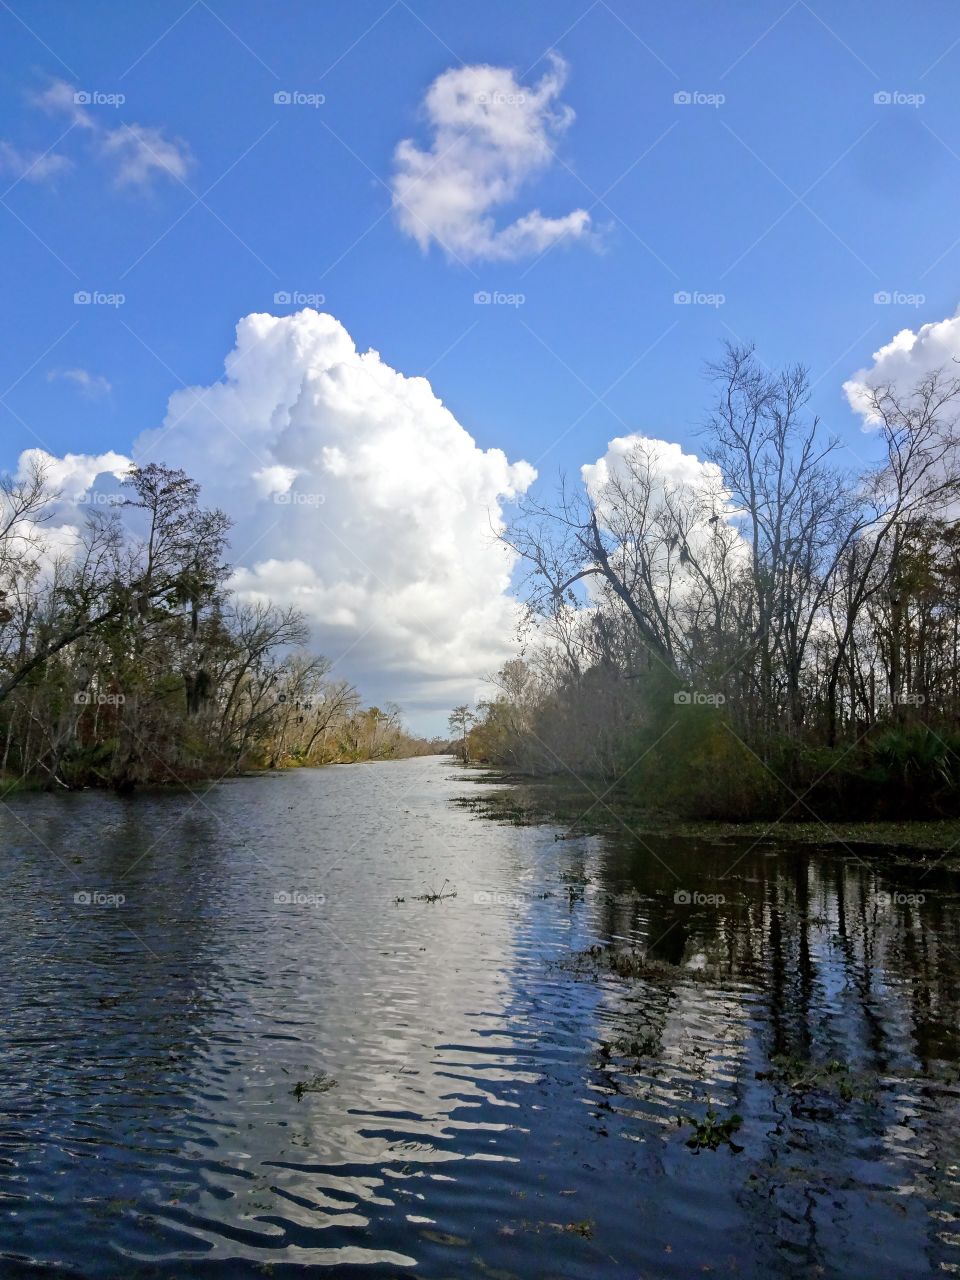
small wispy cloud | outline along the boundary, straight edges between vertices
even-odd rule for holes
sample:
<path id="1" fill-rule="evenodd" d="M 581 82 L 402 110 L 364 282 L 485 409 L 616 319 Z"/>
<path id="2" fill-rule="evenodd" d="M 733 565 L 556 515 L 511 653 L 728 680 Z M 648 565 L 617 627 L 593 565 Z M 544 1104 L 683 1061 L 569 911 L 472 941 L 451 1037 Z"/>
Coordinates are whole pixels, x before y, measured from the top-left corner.
<path id="1" fill-rule="evenodd" d="M 105 133 L 101 140 L 101 151 L 116 162 L 115 180 L 118 185 L 140 187 L 147 186 L 156 173 L 180 180 L 184 179 L 192 162 L 191 154 L 185 143 L 166 136 L 161 129 L 132 124 Z"/>
<path id="2" fill-rule="evenodd" d="M 66 117 L 74 127 L 87 134 L 98 156 L 113 167 L 114 184 L 120 187 L 146 189 L 157 176 L 183 181 L 194 161 L 189 145 L 180 138 L 170 136 L 160 127 L 121 122 L 116 128 L 104 125 L 86 105 L 91 95 L 62 80 L 54 80 L 44 91 L 30 94 L 30 101 L 45 112 Z"/>
<path id="3" fill-rule="evenodd" d="M 0 172 L 13 177 L 18 180 L 39 184 L 51 182 L 71 169 L 74 163 L 67 157 L 53 152 L 41 153 L 28 153 L 20 150 L 7 140 L 0 140 Z"/>
<path id="4" fill-rule="evenodd" d="M 100 399 L 110 394 L 112 386 L 108 379 L 100 375 L 95 375 L 80 367 L 50 370 L 47 375 L 47 381 L 63 381 L 72 384 L 85 397 L 89 399 Z"/>
<path id="5" fill-rule="evenodd" d="M 75 126 L 89 130 L 95 131 L 98 126 L 90 114 L 81 104 L 84 95 L 72 85 L 63 80 L 53 80 L 45 90 L 28 93 L 26 100 L 49 114 L 59 114 L 67 116 Z"/>

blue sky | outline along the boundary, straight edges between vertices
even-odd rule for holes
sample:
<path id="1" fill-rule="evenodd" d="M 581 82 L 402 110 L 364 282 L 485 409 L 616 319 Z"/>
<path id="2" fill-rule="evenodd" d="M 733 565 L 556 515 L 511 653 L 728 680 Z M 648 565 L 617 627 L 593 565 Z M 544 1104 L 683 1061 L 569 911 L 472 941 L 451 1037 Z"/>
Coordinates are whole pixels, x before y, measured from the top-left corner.
<path id="1" fill-rule="evenodd" d="M 359 2 L 349 4 L 159 3 L 139 5 L 16 0 L 0 9 L 1 168 L 5 341 L 0 351 L 0 466 L 13 467 L 21 450 L 128 453 L 139 434 L 161 424 L 171 392 L 218 380 L 239 319 L 252 312 L 292 313 L 273 299 L 279 291 L 317 294 L 358 344 L 406 375 L 423 374 L 479 446 L 534 463 L 544 477 L 601 457 L 611 437 L 637 431 L 695 448 L 708 397 L 701 370 L 725 339 L 754 341 L 769 364 L 798 360 L 811 366 L 817 411 L 863 457 L 870 448 L 840 386 L 899 330 L 952 316 L 960 299 L 960 113 L 960 10 L 946 3 L 679 3 L 673 5 L 556 0 L 548 5 Z M 455 262 L 434 242 L 425 254 L 390 210 L 395 148 L 405 137 L 430 148 L 423 96 L 438 75 L 466 64 L 512 69 L 520 86 L 533 86 L 550 71 L 552 49 L 567 66 L 558 101 L 575 114 L 554 138 L 556 156 L 494 214 L 501 226 L 536 208 L 549 218 L 588 209 L 593 234 L 508 260 Z M 106 141 L 133 124 L 176 147 L 176 169 L 123 178 L 124 148 Z M 91 103 L 81 123 L 34 101 L 56 82 L 125 101 Z M 79 290 L 125 295 L 123 306 L 74 305 Z M 523 296 L 522 305 L 476 305 L 478 290 Z M 282 92 L 324 96 L 322 105 L 276 104 Z M 48 177 L 23 169 L 45 155 L 64 159 Z M 677 304 L 680 290 L 724 301 Z M 881 292 L 912 300 L 877 304 Z M 705 100 L 677 103 L 684 91 Z"/>

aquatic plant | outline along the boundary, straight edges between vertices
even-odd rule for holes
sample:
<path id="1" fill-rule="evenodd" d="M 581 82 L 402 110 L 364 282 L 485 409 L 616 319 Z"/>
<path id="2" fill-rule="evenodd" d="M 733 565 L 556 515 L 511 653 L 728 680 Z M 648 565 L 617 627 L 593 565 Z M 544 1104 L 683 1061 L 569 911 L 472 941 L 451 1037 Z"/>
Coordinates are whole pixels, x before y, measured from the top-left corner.
<path id="1" fill-rule="evenodd" d="M 682 1127 L 685 1123 L 693 1126 L 694 1132 L 685 1145 L 698 1152 L 707 1149 L 715 1151 L 722 1145 L 727 1145 L 735 1153 L 742 1151 L 743 1147 L 732 1140 L 732 1135 L 742 1127 L 743 1119 L 739 1114 L 735 1113 L 722 1120 L 712 1108 L 708 1108 L 704 1120 L 698 1120 L 693 1117 L 677 1116 L 677 1126 Z"/>
<path id="2" fill-rule="evenodd" d="M 457 891 L 454 889 L 449 892 L 444 892 L 449 881 L 445 879 L 438 890 L 432 890 L 420 895 L 417 895 L 414 900 L 433 903 L 452 898 L 457 897 Z"/>
<path id="3" fill-rule="evenodd" d="M 836 1096 L 846 1103 L 855 1099 L 868 1102 L 873 1100 L 877 1086 L 877 1078 L 857 1075 L 852 1072 L 849 1064 L 839 1059 L 832 1059 L 824 1063 L 818 1063 L 792 1055 L 782 1054 L 771 1057 L 771 1070 L 755 1072 L 756 1079 L 773 1081 L 800 1095 L 817 1092 Z"/>
<path id="4" fill-rule="evenodd" d="M 309 1079 L 297 1082 L 291 1091 L 299 1102 L 306 1093 L 324 1093 L 336 1087 L 338 1081 L 326 1072 L 319 1072 Z"/>

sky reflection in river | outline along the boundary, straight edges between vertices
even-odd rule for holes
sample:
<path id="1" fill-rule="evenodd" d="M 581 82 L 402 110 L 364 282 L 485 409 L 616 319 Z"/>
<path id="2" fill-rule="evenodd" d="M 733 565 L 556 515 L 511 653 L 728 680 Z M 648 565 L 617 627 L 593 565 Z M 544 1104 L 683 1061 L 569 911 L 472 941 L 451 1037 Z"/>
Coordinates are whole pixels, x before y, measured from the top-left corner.
<path id="1" fill-rule="evenodd" d="M 450 761 L 426 760 L 290 773 L 221 785 L 203 796 L 23 796 L 0 810 L 7 882 L 0 903 L 2 1273 L 126 1277 L 288 1275 L 317 1264 L 360 1275 L 686 1276 L 693 1274 L 911 1276 L 956 1268 L 958 882 L 954 874 L 800 849 L 591 838 L 557 841 L 552 827 L 519 828 L 482 821 L 449 801 L 476 786 L 457 780 Z M 610 940 L 648 954 L 648 972 L 628 980 L 571 957 Z M 732 1147 L 695 1152 L 686 1143 L 707 1112 L 744 1118 Z"/>

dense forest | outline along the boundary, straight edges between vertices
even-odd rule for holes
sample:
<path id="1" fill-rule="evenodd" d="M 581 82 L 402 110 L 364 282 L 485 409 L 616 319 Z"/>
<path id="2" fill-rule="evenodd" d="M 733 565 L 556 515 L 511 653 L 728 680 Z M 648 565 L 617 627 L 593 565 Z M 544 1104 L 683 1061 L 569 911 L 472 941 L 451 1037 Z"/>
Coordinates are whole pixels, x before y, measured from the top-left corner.
<path id="1" fill-rule="evenodd" d="M 132 469 L 115 504 L 91 507 L 82 527 L 66 544 L 47 532 L 59 500 L 40 463 L 34 462 L 24 474 L 0 482 L 0 787 L 41 782 L 48 787 L 110 786 L 122 792 L 144 783 L 183 783 L 252 768 L 396 758 L 437 749 L 405 732 L 398 708 L 365 707 L 351 683 L 332 677 L 330 661 L 307 651 L 309 632 L 303 616 L 294 609 L 238 601 L 226 587 L 229 520 L 221 511 L 202 508 L 198 485 L 183 472 L 155 463 Z"/>
<path id="2" fill-rule="evenodd" d="M 960 655 L 960 536 L 957 519 L 960 490 L 960 370 L 953 366 L 928 374 L 907 393 L 891 385 L 869 390 L 864 446 L 877 460 L 864 466 L 811 415 L 809 375 L 799 366 L 772 373 L 748 347 L 730 346 L 708 373 L 715 396 L 702 435 L 707 464 L 691 479 L 668 467 L 659 447 L 636 436 L 605 470 L 572 487 L 563 481 L 553 501 L 527 497 L 503 537 L 521 558 L 529 626 L 524 656 L 503 666 L 493 695 L 474 711 L 459 707 L 450 723 L 465 755 L 529 773 L 560 773 L 615 782 L 666 809 L 703 817 L 897 817 L 960 813 L 960 740 L 957 678 Z"/>

